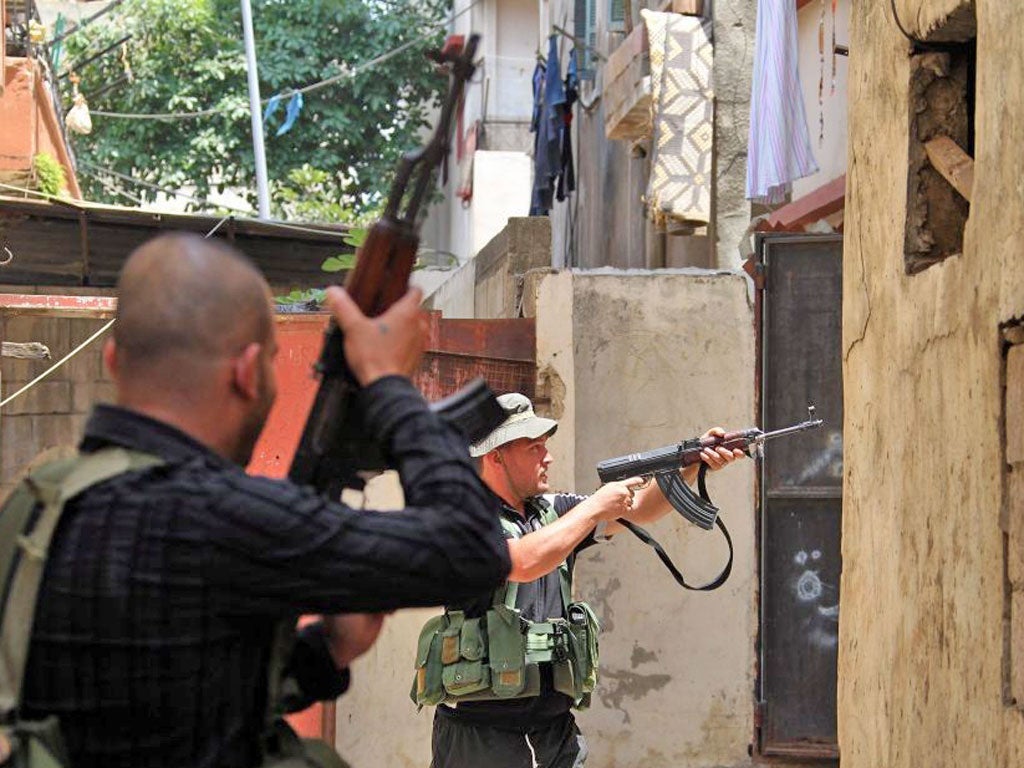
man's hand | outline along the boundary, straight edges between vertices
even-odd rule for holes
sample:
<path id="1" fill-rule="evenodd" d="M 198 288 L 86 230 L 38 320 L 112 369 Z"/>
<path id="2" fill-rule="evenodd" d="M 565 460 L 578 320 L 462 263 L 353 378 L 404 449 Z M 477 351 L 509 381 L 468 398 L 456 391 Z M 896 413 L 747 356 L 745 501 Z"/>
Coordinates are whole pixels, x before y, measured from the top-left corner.
<path id="1" fill-rule="evenodd" d="M 702 449 L 701 454 L 702 462 L 707 465 L 710 471 L 720 470 L 737 459 L 745 457 L 746 453 L 739 449 L 728 449 L 720 447 Z M 684 481 L 691 485 L 695 482 L 701 464 L 694 464 L 681 471 Z M 714 427 L 702 434 L 701 439 L 714 436 L 723 437 L 726 433 L 721 427 Z"/>
<path id="2" fill-rule="evenodd" d="M 352 661 L 367 651 L 376 640 L 381 630 L 385 614 L 343 614 L 327 615 L 323 617 L 332 657 L 339 670 L 349 666 Z"/>
<path id="3" fill-rule="evenodd" d="M 359 385 L 366 386 L 384 376 L 396 374 L 408 377 L 416 370 L 425 348 L 427 331 L 427 318 L 420 308 L 423 293 L 417 288 L 410 288 L 404 296 L 379 317 L 367 318 L 343 288 L 329 287 L 326 293 L 326 302 L 344 336 L 345 357 Z"/>
<path id="4" fill-rule="evenodd" d="M 593 514 L 595 520 L 614 520 L 618 518 L 627 516 L 632 512 L 636 488 L 644 484 L 643 478 L 633 477 L 625 480 L 606 483 L 579 505 Z"/>

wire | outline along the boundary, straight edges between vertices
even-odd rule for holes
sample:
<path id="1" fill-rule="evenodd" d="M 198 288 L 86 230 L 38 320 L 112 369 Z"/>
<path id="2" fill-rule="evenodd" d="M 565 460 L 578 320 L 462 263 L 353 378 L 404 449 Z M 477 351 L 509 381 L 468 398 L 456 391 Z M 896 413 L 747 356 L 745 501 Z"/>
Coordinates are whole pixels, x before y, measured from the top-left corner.
<path id="1" fill-rule="evenodd" d="M 112 182 L 105 179 L 96 174 L 87 172 L 87 174 L 93 177 L 108 193 L 126 198 L 139 206 L 145 205 L 143 201 L 139 198 L 116 186 Z"/>
<path id="2" fill-rule="evenodd" d="M 63 358 L 41 374 L 21 388 L 12 394 L 0 401 L 0 409 L 19 396 L 33 387 L 58 369 L 104 333 L 114 324 L 116 318 L 112 318 L 96 332 Z"/>
<path id="3" fill-rule="evenodd" d="M 449 25 L 483 0 L 474 0 L 467 7 L 444 20 L 428 25 L 430 31 L 387 52 L 351 68 L 346 67 L 338 74 L 297 89 L 290 89 L 275 95 L 279 97 L 288 97 L 298 93 L 306 94 L 329 86 L 339 81 L 352 78 L 396 56 L 415 45 L 433 36 L 435 29 Z M 91 115 L 111 118 L 126 119 L 143 119 L 166 120 L 193 119 L 221 113 L 228 107 L 219 106 L 191 112 L 145 113 L 125 113 L 90 110 Z M 261 100 L 260 104 L 264 106 L 274 97 L 269 97 Z"/>
<path id="4" fill-rule="evenodd" d="M 253 213 L 252 209 L 244 209 L 227 204 L 213 202 L 207 199 L 195 197 L 186 193 L 167 188 L 136 178 L 88 161 L 79 159 L 79 165 L 155 191 L 171 196 L 179 197 L 210 208 L 221 208 L 248 215 Z"/>
<path id="5" fill-rule="evenodd" d="M 47 201 L 56 201 L 76 207 L 82 207 L 78 202 L 70 198 L 58 196 L 25 187 L 19 187 L 0 182 L 0 188 L 14 191 L 22 193 L 26 195 L 43 199 Z"/>

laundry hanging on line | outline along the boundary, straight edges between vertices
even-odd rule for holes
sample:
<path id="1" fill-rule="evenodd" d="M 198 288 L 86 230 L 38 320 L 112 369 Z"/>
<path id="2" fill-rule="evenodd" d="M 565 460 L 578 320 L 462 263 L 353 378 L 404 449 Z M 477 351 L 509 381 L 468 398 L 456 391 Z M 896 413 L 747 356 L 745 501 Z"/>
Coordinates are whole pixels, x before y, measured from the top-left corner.
<path id="1" fill-rule="evenodd" d="M 707 30 L 699 17 L 643 9 L 641 13 L 648 32 L 651 74 L 652 128 L 653 133 L 651 167 L 646 193 L 647 215 L 660 230 L 676 234 L 705 234 L 711 215 L 713 145 L 714 136 L 713 47 Z"/>
<path id="2" fill-rule="evenodd" d="M 796 5 L 790 0 L 758 0 L 755 36 L 754 67 L 752 83 L 747 168 L 746 197 L 754 202 L 770 205 L 783 203 L 790 193 L 792 181 L 816 173 L 819 169 L 812 152 L 798 69 L 797 18 Z"/>
<path id="3" fill-rule="evenodd" d="M 558 49 L 558 36 L 553 34 L 549 39 L 548 60 L 538 62 L 532 78 L 533 98 L 533 110 L 530 129 L 534 134 L 534 177 L 529 216 L 547 216 L 555 199 L 561 201 L 575 189 L 570 130 L 573 104 L 577 101 L 578 78 L 574 51 L 570 54 L 568 71 L 565 80 L 561 79 Z"/>

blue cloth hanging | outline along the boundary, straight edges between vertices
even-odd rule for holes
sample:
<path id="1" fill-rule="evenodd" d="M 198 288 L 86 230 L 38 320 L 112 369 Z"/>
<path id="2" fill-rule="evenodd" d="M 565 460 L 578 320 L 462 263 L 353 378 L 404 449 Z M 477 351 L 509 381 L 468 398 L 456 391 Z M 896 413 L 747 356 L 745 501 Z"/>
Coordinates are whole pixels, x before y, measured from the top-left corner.
<path id="1" fill-rule="evenodd" d="M 563 119 L 559 129 L 560 163 L 555 199 L 560 202 L 565 200 L 566 196 L 576 190 L 571 137 L 571 130 L 573 105 L 577 102 L 579 81 L 576 48 L 570 51 L 564 85 L 565 102 L 563 106 Z"/>
<path id="2" fill-rule="evenodd" d="M 265 126 L 277 110 L 280 104 L 281 96 L 279 95 L 274 95 L 269 99 L 264 111 L 263 120 Z"/>
<path id="3" fill-rule="evenodd" d="M 304 105 L 304 99 L 301 92 L 294 92 L 287 107 L 285 120 L 277 130 L 276 135 L 280 136 L 289 131 L 293 126 Z"/>

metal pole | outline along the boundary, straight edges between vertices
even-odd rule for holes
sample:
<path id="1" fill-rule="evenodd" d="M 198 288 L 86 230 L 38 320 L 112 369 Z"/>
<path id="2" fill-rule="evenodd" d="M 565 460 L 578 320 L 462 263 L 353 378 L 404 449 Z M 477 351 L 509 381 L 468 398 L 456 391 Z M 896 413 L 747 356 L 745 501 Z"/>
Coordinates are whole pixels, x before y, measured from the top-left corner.
<path id="1" fill-rule="evenodd" d="M 241 0 L 244 41 L 245 45 L 253 143 L 257 188 L 259 219 L 270 219 L 269 198 L 261 105 L 250 0 Z"/>

